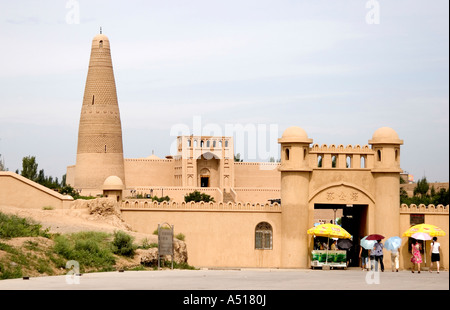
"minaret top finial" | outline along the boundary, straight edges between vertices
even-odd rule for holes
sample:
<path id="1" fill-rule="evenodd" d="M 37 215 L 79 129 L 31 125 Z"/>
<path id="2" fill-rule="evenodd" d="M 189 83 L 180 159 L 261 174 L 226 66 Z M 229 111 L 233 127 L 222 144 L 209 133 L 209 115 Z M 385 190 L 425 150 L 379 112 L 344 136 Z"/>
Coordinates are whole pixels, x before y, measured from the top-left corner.
<path id="1" fill-rule="evenodd" d="M 102 34 L 102 27 L 100 25 L 100 34 Z"/>

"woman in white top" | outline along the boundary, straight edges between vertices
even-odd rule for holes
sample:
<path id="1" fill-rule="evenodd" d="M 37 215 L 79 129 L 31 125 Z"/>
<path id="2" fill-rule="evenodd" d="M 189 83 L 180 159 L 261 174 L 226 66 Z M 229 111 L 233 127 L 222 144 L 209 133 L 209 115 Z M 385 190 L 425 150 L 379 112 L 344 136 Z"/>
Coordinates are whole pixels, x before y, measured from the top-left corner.
<path id="1" fill-rule="evenodd" d="M 431 261 L 429 271 L 431 274 L 432 270 L 433 262 L 436 262 L 437 266 L 437 273 L 439 273 L 440 254 L 440 244 L 441 243 L 437 242 L 437 237 L 433 237 L 433 241 L 431 244 Z"/>

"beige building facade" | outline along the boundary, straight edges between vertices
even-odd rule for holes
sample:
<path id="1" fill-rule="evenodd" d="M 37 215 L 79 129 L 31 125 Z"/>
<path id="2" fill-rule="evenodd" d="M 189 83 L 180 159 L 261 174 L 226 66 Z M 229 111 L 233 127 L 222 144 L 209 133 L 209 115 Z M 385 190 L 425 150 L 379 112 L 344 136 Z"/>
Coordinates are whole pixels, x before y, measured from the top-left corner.
<path id="1" fill-rule="evenodd" d="M 67 182 L 84 195 L 102 194 L 116 199 L 121 205 L 122 216 L 135 230 L 152 233 L 160 223 L 168 222 L 186 236 L 190 264 L 197 266 L 298 268 L 310 268 L 310 254 L 314 239 L 305 232 L 318 221 L 317 213 L 325 211 L 340 215 L 343 227 L 353 236 L 353 244 L 358 245 L 361 238 L 372 233 L 379 233 L 387 237 L 398 236 L 409 227 L 406 219 L 411 212 L 400 205 L 400 150 L 403 142 L 392 128 L 382 127 L 376 130 L 366 145 L 346 145 L 342 144 L 320 145 L 314 142 L 302 128 L 295 126 L 287 128 L 278 141 L 281 153 L 281 163 L 246 163 L 234 161 L 234 146 L 232 137 L 218 136 L 181 136 L 177 138 L 177 152 L 175 156 L 128 159 L 123 157 L 121 125 L 111 58 L 110 42 L 104 34 L 94 36 L 80 119 L 76 165 L 67 167 Z M 195 189 L 213 196 L 215 203 L 184 203 L 184 196 Z M 440 211 L 424 217 L 449 229 L 443 218 L 448 219 L 448 205 Z M 147 199 L 135 199 L 138 194 L 155 196 L 170 196 L 171 202 L 157 203 Z M 349 252 L 352 265 L 358 265 L 359 245 Z M 448 236 L 441 245 L 448 250 Z M 401 266 L 406 267 L 407 258 L 405 254 Z M 390 268 L 390 260 L 385 258 L 386 268 Z M 448 266 L 448 258 L 446 253 L 443 259 Z"/>

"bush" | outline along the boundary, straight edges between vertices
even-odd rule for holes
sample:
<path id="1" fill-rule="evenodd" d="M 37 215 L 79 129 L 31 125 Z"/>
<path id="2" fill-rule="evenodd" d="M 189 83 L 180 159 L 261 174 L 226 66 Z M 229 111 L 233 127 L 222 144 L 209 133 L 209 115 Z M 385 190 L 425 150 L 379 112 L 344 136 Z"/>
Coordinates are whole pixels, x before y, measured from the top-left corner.
<path id="1" fill-rule="evenodd" d="M 180 233 L 175 236 L 178 240 L 185 241 L 185 235 L 182 233 Z"/>
<path id="2" fill-rule="evenodd" d="M 80 269 L 84 270 L 85 267 L 100 267 L 104 270 L 112 270 L 115 263 L 115 259 L 108 242 L 109 234 L 100 232 L 81 232 L 68 235 L 60 235 L 55 237 L 55 242 L 54 249 L 55 253 L 63 257 L 68 260 L 76 260 L 80 265 Z"/>
<path id="3" fill-rule="evenodd" d="M 186 203 L 187 202 L 192 202 L 190 201 L 199 202 L 201 201 L 206 202 L 214 202 L 214 198 L 204 193 L 200 193 L 199 191 L 195 191 L 185 195 L 184 199 Z"/>
<path id="4" fill-rule="evenodd" d="M 42 236 L 50 239 L 49 229 L 42 230 L 42 225 L 35 223 L 34 221 L 19 217 L 15 215 L 8 215 L 0 212 L 0 238 L 30 237 Z"/>
<path id="5" fill-rule="evenodd" d="M 114 239 L 112 243 L 112 247 L 113 253 L 124 256 L 133 257 L 135 253 L 136 248 L 137 248 L 133 243 L 134 238 L 127 234 L 122 231 L 117 231 L 115 232 L 114 233 Z"/>

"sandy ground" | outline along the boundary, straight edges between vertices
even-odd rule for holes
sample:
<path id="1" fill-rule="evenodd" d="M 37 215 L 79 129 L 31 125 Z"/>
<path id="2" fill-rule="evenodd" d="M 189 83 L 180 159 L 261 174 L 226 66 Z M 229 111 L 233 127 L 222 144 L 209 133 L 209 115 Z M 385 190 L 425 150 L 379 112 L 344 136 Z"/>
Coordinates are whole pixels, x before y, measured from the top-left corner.
<path id="1" fill-rule="evenodd" d="M 25 218 L 30 219 L 41 224 L 43 229 L 48 228 L 50 233 L 70 233 L 82 231 L 102 231 L 110 233 L 119 230 L 125 231 L 128 234 L 134 236 L 136 241 L 138 242 L 146 237 L 151 242 L 157 242 L 157 236 L 155 235 L 140 233 L 130 230 L 125 223 L 121 222 L 117 217 L 105 217 L 97 215 L 91 215 L 87 208 L 79 209 L 55 209 L 51 210 L 31 209 L 0 205 L 0 212 L 7 214 L 13 214 Z"/>

